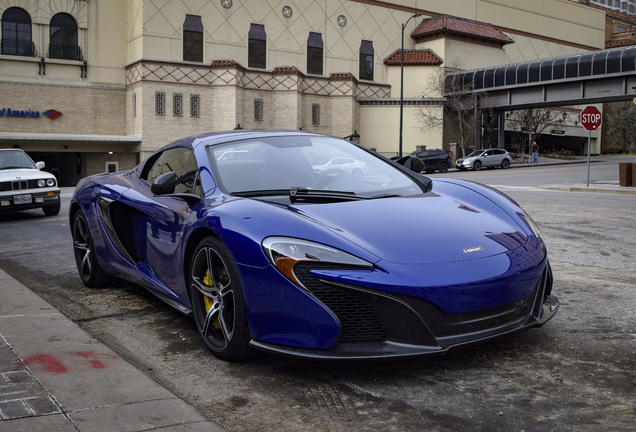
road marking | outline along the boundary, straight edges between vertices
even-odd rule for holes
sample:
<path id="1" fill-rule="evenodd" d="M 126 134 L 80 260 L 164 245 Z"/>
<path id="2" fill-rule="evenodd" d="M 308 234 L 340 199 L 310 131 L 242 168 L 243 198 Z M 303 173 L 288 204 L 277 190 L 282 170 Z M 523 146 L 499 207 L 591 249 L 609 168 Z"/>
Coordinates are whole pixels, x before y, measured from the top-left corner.
<path id="1" fill-rule="evenodd" d="M 532 215 L 546 215 L 559 216 L 579 218 L 596 219 L 609 220 L 632 221 L 636 221 L 636 219 L 622 218 L 608 217 L 592 216 L 582 215 L 566 214 L 556 213 L 542 212 L 538 212 L 528 211 Z"/>
<path id="2" fill-rule="evenodd" d="M 597 208 L 593 207 L 575 206 L 568 205 L 567 207 L 571 209 L 595 210 L 602 211 L 618 212 L 631 213 L 636 213 L 636 210 L 627 210 L 612 208 Z M 561 205 L 549 205 L 543 204 L 525 203 L 520 204 L 525 207 L 525 206 L 546 207 L 559 208 L 564 206 Z"/>

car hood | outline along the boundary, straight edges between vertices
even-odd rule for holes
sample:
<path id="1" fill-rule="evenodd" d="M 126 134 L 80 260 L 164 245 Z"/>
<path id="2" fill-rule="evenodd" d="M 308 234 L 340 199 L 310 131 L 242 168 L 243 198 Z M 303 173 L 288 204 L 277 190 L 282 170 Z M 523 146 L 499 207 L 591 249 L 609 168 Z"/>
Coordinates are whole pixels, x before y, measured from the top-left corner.
<path id="1" fill-rule="evenodd" d="M 13 169 L 0 170 L 0 181 L 21 180 L 41 179 L 46 178 L 53 178 L 54 176 L 48 172 L 35 169 L 23 168 Z"/>
<path id="2" fill-rule="evenodd" d="M 357 246 L 380 260 L 402 264 L 427 264 L 444 263 L 478 259 L 505 253 L 523 246 L 528 240 L 528 236 L 521 227 L 522 222 L 482 195 L 464 187 L 453 185 L 444 185 L 445 193 L 430 193 L 407 197 L 400 197 L 314 205 L 276 205 L 287 214 L 278 220 L 282 223 L 291 222 L 288 217 L 305 219 L 305 231 L 300 233 L 294 228 L 290 234 L 318 242 L 332 242 L 326 238 L 314 237 L 315 229 L 328 230 L 330 234 L 356 246 L 347 248 L 350 253 L 354 253 Z"/>

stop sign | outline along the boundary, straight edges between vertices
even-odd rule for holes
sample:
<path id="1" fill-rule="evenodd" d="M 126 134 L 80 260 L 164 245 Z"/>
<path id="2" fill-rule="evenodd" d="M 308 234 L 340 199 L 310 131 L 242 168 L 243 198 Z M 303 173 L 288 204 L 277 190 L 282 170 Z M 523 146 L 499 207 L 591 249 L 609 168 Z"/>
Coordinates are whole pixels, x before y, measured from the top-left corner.
<path id="1" fill-rule="evenodd" d="M 597 130 L 600 126 L 602 122 L 602 115 L 596 106 L 587 106 L 580 112 L 580 118 L 581 124 L 585 129 L 589 131 L 593 131 Z"/>

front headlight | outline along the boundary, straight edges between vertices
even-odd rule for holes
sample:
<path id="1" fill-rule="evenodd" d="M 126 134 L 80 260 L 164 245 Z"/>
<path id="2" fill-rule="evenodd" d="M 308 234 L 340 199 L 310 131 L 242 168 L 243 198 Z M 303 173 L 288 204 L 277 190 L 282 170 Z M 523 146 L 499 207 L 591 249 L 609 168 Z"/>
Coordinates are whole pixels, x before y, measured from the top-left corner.
<path id="1" fill-rule="evenodd" d="M 540 238 L 540 229 L 538 225 L 536 223 L 524 209 L 524 216 L 528 224 L 537 238 Z"/>
<path id="2" fill-rule="evenodd" d="M 321 244 L 299 239 L 284 237 L 269 237 L 264 240 L 262 244 L 263 250 L 270 261 L 282 274 L 299 287 L 303 287 L 295 275 L 293 269 L 297 263 L 311 261 L 368 268 L 373 268 L 372 264 L 340 250 Z"/>
<path id="3" fill-rule="evenodd" d="M 53 179 L 47 179 L 46 181 L 46 185 L 49 187 L 51 187 L 55 186 L 55 180 Z"/>
<path id="4" fill-rule="evenodd" d="M 43 179 L 41 179 L 37 181 L 37 186 L 40 187 L 45 187 L 46 183 L 47 182 Z"/>

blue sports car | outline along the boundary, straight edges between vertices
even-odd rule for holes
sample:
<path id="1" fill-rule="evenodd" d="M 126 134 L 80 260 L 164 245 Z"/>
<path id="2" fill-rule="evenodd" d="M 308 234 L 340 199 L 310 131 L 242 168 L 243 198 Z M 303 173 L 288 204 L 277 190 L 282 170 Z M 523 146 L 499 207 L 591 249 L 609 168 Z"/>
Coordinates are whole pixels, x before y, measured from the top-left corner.
<path id="1" fill-rule="evenodd" d="M 72 199 L 69 214 L 76 262 L 80 277 L 88 287 L 105 286 L 117 277 L 141 285 L 181 312 L 192 316 L 205 343 L 218 358 L 235 360 L 255 349 L 311 359 L 378 359 L 440 354 L 448 350 L 487 340 L 546 323 L 557 312 L 558 300 L 551 294 L 553 280 L 546 250 L 535 223 L 514 201 L 489 187 L 464 181 L 426 178 L 357 144 L 334 137 L 299 131 L 252 131 L 242 130 L 187 137 L 166 146 L 131 171 L 96 175 L 80 180 Z M 355 175 L 339 168 L 321 169 L 333 158 L 349 158 L 365 168 Z"/>

